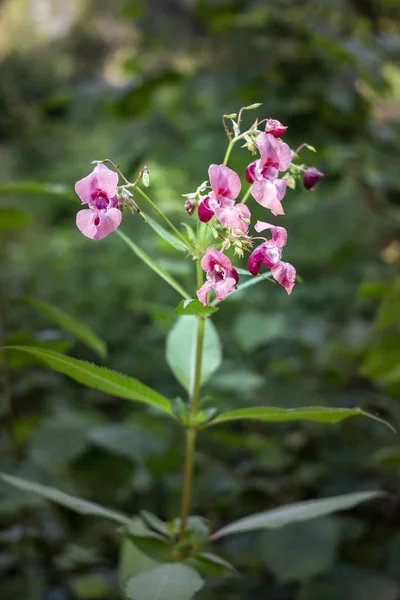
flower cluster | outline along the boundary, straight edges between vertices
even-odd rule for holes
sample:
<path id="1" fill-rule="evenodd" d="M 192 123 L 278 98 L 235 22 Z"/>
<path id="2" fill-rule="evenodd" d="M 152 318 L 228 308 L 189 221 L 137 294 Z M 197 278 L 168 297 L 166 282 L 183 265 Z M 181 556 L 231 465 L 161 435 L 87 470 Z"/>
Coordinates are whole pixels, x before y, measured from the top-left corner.
<path id="1" fill-rule="evenodd" d="M 234 138 L 224 120 L 225 129 L 229 138 L 229 147 L 223 164 L 211 164 L 208 170 L 208 181 L 203 182 L 194 193 L 185 195 L 185 211 L 192 216 L 196 210 L 199 221 L 207 225 L 208 230 L 217 242 L 211 248 L 209 242 L 203 242 L 208 236 L 194 236 L 195 244 L 193 248 L 164 215 L 165 220 L 186 245 L 194 258 L 201 261 L 201 266 L 206 274 L 206 281 L 197 292 L 198 299 L 203 305 L 207 306 L 209 292 L 214 290 L 217 300 L 223 300 L 238 284 L 239 276 L 230 259 L 223 253 L 232 246 L 239 258 L 251 250 L 247 264 L 249 275 L 258 276 L 262 265 L 269 269 L 273 278 L 291 294 L 296 280 L 296 269 L 289 263 L 282 261 L 282 253 L 287 241 L 286 228 L 258 220 L 253 228 L 258 235 L 266 230 L 271 233 L 268 238 L 249 235 L 251 212 L 246 203 L 251 195 L 258 204 L 267 209 L 275 216 L 285 215 L 282 203 L 288 187 L 294 189 L 298 178 L 302 177 L 305 189 L 311 190 L 324 175 L 317 168 L 298 164 L 299 152 L 304 147 L 314 151 L 308 144 L 303 144 L 294 153 L 282 138 L 288 128 L 275 119 L 256 120 L 250 129 L 241 134 L 240 125 L 243 111 L 255 108 L 260 105 L 253 105 L 242 109 L 238 114 L 223 116 L 232 121 Z M 121 222 L 124 208 L 139 210 L 127 188 L 134 188 L 141 178 L 146 188 L 149 183 L 147 167 L 143 169 L 134 183 L 130 184 L 115 165 L 107 159 L 116 171 L 110 170 L 100 161 L 91 174 L 76 183 L 75 190 L 82 202 L 89 207 L 78 212 L 76 219 L 77 226 L 84 235 L 94 240 L 102 239 L 117 229 Z M 245 141 L 245 147 L 260 156 L 249 164 L 245 172 L 245 179 L 250 185 L 241 202 L 237 201 L 242 190 L 240 176 L 226 165 L 233 144 L 240 139 Z M 139 192 L 162 216 L 163 214 L 139 188 Z M 127 185 L 118 186 L 118 174 L 122 176 Z M 262 239 L 262 243 L 253 249 L 254 241 Z M 264 131 L 259 128 L 265 122 Z"/>

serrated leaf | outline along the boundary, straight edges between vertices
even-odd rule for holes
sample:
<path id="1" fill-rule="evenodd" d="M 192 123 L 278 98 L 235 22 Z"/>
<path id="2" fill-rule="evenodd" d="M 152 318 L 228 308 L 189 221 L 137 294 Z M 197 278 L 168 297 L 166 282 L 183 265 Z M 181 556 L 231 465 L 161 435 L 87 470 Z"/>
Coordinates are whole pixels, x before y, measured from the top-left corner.
<path id="1" fill-rule="evenodd" d="M 346 409 L 348 408 L 334 408 L 313 406 L 311 407 L 288 409 L 272 407 L 252 407 L 234 410 L 219 414 L 209 425 L 217 424 L 233 420 L 250 419 L 268 422 L 282 422 L 302 420 L 309 420 L 324 423 L 330 423 L 334 424 L 353 416 L 363 416 L 377 421 L 387 426 L 394 431 L 393 427 L 385 421 L 359 408 Z"/>
<path id="2" fill-rule="evenodd" d="M 203 316 L 205 317 L 216 312 L 218 309 L 212 306 L 204 306 L 199 300 L 195 299 L 190 299 L 188 300 L 182 300 L 175 310 L 176 314 L 182 315 Z"/>
<path id="3" fill-rule="evenodd" d="M 94 351 L 103 359 L 107 357 L 107 348 L 105 342 L 95 334 L 92 330 L 64 311 L 51 304 L 32 297 L 24 297 L 17 300 L 25 305 L 30 306 L 57 324 L 64 329 L 72 333 L 77 338 Z"/>
<path id="4" fill-rule="evenodd" d="M 103 367 L 84 361 L 76 359 L 70 357 L 56 352 L 35 347 L 23 346 L 10 346 L 9 349 L 16 350 L 30 354 L 36 357 L 45 363 L 52 369 L 66 375 L 79 383 L 117 397 L 136 401 L 154 406 L 171 415 L 171 405 L 169 400 L 151 388 L 135 379 Z"/>
<path id="5" fill-rule="evenodd" d="M 200 590 L 203 586 L 203 581 L 196 571 L 182 564 L 176 563 L 167 563 L 142 572 L 138 575 L 130 579 L 126 587 L 126 595 L 131 600 L 191 600 L 196 592 Z"/>
<path id="6" fill-rule="evenodd" d="M 17 228 L 23 227 L 29 224 L 31 220 L 30 215 L 18 209 L 10 208 L 0 208 L 0 233 L 7 230 Z"/>
<path id="7" fill-rule="evenodd" d="M 46 486 L 27 480 L 4 473 L 0 473 L 0 479 L 5 482 L 23 491 L 38 495 L 45 499 L 56 503 L 72 510 L 80 514 L 103 517 L 117 522 L 123 524 L 129 524 L 130 520 L 128 517 L 119 513 L 96 504 L 65 493 L 55 488 Z"/>
<path id="8" fill-rule="evenodd" d="M 142 211 L 142 213 L 145 217 L 146 221 L 154 231 L 170 245 L 177 250 L 181 252 L 188 252 L 188 248 L 178 237 L 171 233 L 162 226 L 156 221 L 150 217 Z"/>
<path id="9" fill-rule="evenodd" d="M 176 378 L 190 394 L 194 381 L 195 367 L 196 343 L 198 322 L 197 318 L 192 316 L 181 316 L 177 321 L 167 337 L 166 355 L 167 361 Z M 202 361 L 202 367 L 201 384 L 203 384 L 209 379 L 220 364 L 222 358 L 220 341 L 217 331 L 211 321 L 207 319 L 204 324 L 205 325 L 203 354 Z"/>
<path id="10" fill-rule="evenodd" d="M 366 491 L 340 495 L 323 499 L 306 501 L 288 505 L 263 512 L 254 514 L 239 520 L 224 527 L 211 536 L 211 540 L 215 540 L 228 535 L 267 528 L 275 529 L 292 523 L 304 521 L 327 515 L 335 512 L 352 508 L 359 504 L 386 495 L 382 491 Z"/>

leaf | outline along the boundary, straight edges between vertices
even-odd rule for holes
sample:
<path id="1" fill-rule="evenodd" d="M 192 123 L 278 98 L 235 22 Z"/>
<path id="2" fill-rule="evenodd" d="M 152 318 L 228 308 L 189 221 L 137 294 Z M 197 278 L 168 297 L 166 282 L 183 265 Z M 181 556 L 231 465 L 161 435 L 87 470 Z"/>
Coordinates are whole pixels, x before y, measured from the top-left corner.
<path id="1" fill-rule="evenodd" d="M 0 193 L 2 195 L 11 193 L 24 194 L 53 195 L 65 197 L 72 200 L 76 198 L 75 194 L 70 191 L 70 188 L 65 185 L 59 184 L 46 184 L 35 182 L 28 182 L 19 182 L 0 185 Z"/>
<path id="2" fill-rule="evenodd" d="M 31 217 L 26 213 L 18 209 L 10 208 L 0 208 L 0 232 L 11 229 L 23 227 L 29 224 Z"/>
<path id="3" fill-rule="evenodd" d="M 204 306 L 199 300 L 195 299 L 191 299 L 187 300 L 182 300 L 178 306 L 175 310 L 176 313 L 180 315 L 187 315 L 200 316 L 205 317 L 218 311 L 218 309 L 214 307 L 210 306 Z"/>
<path id="4" fill-rule="evenodd" d="M 32 297 L 24 297 L 17 300 L 25 305 L 32 307 L 63 328 L 68 331 L 94 351 L 103 359 L 107 357 L 107 348 L 105 342 L 96 335 L 92 330 L 64 311 L 51 304 Z"/>
<path id="5" fill-rule="evenodd" d="M 370 418 L 379 422 L 387 426 L 395 432 L 394 428 L 388 423 L 382 419 L 364 411 L 358 407 L 350 409 L 344 408 L 334 408 L 313 406 L 300 408 L 288 409 L 272 407 L 253 407 L 238 409 L 219 414 L 209 425 L 212 425 L 233 420 L 248 419 L 270 422 L 282 422 L 302 420 L 308 420 L 334 424 L 353 416 L 362 416 Z"/>
<path id="6" fill-rule="evenodd" d="M 171 406 L 169 400 L 154 390 L 135 379 L 103 367 L 84 361 L 76 359 L 70 357 L 53 351 L 35 347 L 23 346 L 10 346 L 9 349 L 25 352 L 34 356 L 46 363 L 52 369 L 66 375 L 79 383 L 117 397 L 140 402 L 154 406 L 171 415 Z"/>
<path id="7" fill-rule="evenodd" d="M 305 580 L 324 572 L 333 566 L 340 535 L 339 525 L 333 517 L 327 517 L 314 520 L 310 522 L 293 523 L 278 530 L 263 530 L 258 541 L 260 559 L 282 584 L 298 580 Z"/>
<path id="8" fill-rule="evenodd" d="M 188 248 L 178 237 L 171 233 L 156 221 L 149 217 L 147 213 L 142 212 L 146 221 L 155 232 L 161 237 L 170 245 L 178 251 L 188 253 Z"/>
<path id="9" fill-rule="evenodd" d="M 129 581 L 126 587 L 126 595 L 131 600 L 161 600 L 165 599 L 178 600 L 191 600 L 196 592 L 200 590 L 203 586 L 203 581 L 196 571 L 180 563 L 167 563 L 142 572 L 131 579 Z"/>
<path id="10" fill-rule="evenodd" d="M 198 320 L 192 316 L 182 316 L 177 321 L 167 337 L 166 354 L 167 361 L 176 378 L 190 394 L 194 381 L 196 346 Z M 205 328 L 202 364 L 201 384 L 204 384 L 211 376 L 221 363 L 222 355 L 220 341 L 217 331 L 211 321 L 207 319 L 204 324 Z"/>
<path id="11" fill-rule="evenodd" d="M 120 553 L 118 569 L 118 579 L 121 590 L 126 586 L 127 581 L 139 573 L 154 567 L 159 563 L 141 551 L 131 539 L 127 537 L 124 537 L 121 548 Z"/>
<path id="12" fill-rule="evenodd" d="M 248 516 L 224 527 L 212 535 L 210 539 L 215 540 L 228 535 L 267 528 L 274 529 L 282 527 L 291 523 L 303 521 L 327 515 L 338 511 L 350 509 L 361 503 L 375 498 L 382 497 L 386 493 L 379 491 L 365 491 L 335 496 L 323 499 L 306 501 L 292 504 Z"/>
<path id="13" fill-rule="evenodd" d="M 56 503 L 72 510 L 80 514 L 102 517 L 124 524 L 129 524 L 131 519 L 117 512 L 88 501 L 72 496 L 54 488 L 42 485 L 34 482 L 10 475 L 4 473 L 0 473 L 0 479 L 9 484 L 21 490 L 38 495 L 45 499 Z"/>
<path id="14" fill-rule="evenodd" d="M 118 229 L 116 232 L 139 258 L 146 264 L 158 275 L 172 287 L 176 291 L 185 299 L 190 299 L 189 295 L 171 275 L 166 271 L 158 264 L 148 255 Z"/>
<path id="15" fill-rule="evenodd" d="M 240 298 L 236 298 L 238 293 L 250 287 L 263 281 L 271 281 L 272 283 L 276 283 L 272 278 L 272 273 L 270 272 L 262 275 L 259 275 L 255 277 L 252 277 L 243 283 L 239 284 L 236 289 L 234 289 L 229 294 L 226 299 L 230 298 L 235 297 L 236 300 Z M 214 299 L 210 305 L 215 306 L 217 305 L 222 301 Z"/>
<path id="16" fill-rule="evenodd" d="M 260 346 L 267 344 L 284 337 L 286 332 L 290 330 L 286 316 L 280 312 L 272 313 L 267 315 L 264 313 L 253 311 L 248 311 L 239 315 L 235 323 L 234 330 L 235 337 L 240 347 L 245 351 L 249 352 Z"/>

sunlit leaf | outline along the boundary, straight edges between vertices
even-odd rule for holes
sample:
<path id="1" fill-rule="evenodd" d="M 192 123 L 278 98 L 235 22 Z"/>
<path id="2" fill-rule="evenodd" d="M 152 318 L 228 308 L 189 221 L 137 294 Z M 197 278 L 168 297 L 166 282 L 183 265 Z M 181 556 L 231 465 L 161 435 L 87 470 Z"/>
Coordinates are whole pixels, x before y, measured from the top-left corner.
<path id="1" fill-rule="evenodd" d="M 254 514 L 239 520 L 224 527 L 212 535 L 210 539 L 215 540 L 228 535 L 267 528 L 275 529 L 296 522 L 304 521 L 327 515 L 338 511 L 350 509 L 363 502 L 384 496 L 384 492 L 378 491 L 365 491 L 335 496 L 328 498 L 316 500 L 311 500 L 288 505 L 263 512 Z"/>
<path id="2" fill-rule="evenodd" d="M 52 369 L 68 376 L 79 383 L 114 396 L 147 404 L 154 406 L 171 415 L 171 408 L 169 400 L 154 390 L 135 379 L 103 367 L 84 361 L 72 358 L 68 356 L 52 351 L 34 347 L 24 346 L 13 346 L 9 349 L 18 350 L 33 355 L 45 363 Z"/>
<path id="3" fill-rule="evenodd" d="M 72 496 L 52 487 L 45 486 L 40 484 L 3 473 L 0 473 L 0 479 L 5 482 L 23 491 L 29 493 L 38 495 L 45 499 L 56 503 L 81 514 L 102 517 L 124 524 L 129 524 L 130 520 L 129 518 L 117 512 L 88 501 Z"/>

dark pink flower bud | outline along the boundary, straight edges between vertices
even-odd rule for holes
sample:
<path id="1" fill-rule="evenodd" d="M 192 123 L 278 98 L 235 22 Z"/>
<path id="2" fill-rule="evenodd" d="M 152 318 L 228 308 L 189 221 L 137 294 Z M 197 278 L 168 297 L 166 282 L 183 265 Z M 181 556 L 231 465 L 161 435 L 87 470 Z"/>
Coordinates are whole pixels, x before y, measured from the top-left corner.
<path id="1" fill-rule="evenodd" d="M 257 161 L 253 161 L 246 169 L 245 178 L 248 183 L 253 183 L 257 178 L 255 171 L 257 163 Z"/>
<path id="2" fill-rule="evenodd" d="M 282 136 L 285 132 L 287 128 L 287 126 L 285 126 L 277 120 L 273 119 L 268 119 L 266 123 L 265 132 L 272 135 L 276 138 Z"/>
<path id="3" fill-rule="evenodd" d="M 307 190 L 311 190 L 320 180 L 324 175 L 324 174 L 314 167 L 310 167 L 308 168 L 307 168 L 304 174 L 303 182 L 304 186 Z"/>
<path id="4" fill-rule="evenodd" d="M 261 264 L 263 264 L 270 269 L 279 263 L 282 253 L 282 249 L 277 246 L 268 247 L 265 243 L 257 247 L 251 254 L 248 260 L 248 268 L 249 272 L 253 275 L 258 275 L 260 270 Z"/>
<path id="5" fill-rule="evenodd" d="M 210 197 L 208 196 L 205 198 L 199 203 L 198 208 L 198 216 L 200 221 L 205 223 L 209 222 L 214 215 L 214 210 L 210 209 L 208 204 Z"/>
<path id="6" fill-rule="evenodd" d="M 193 215 L 195 208 L 196 204 L 195 200 L 189 198 L 187 199 L 186 200 L 184 206 L 185 207 L 185 211 L 191 216 Z"/>

